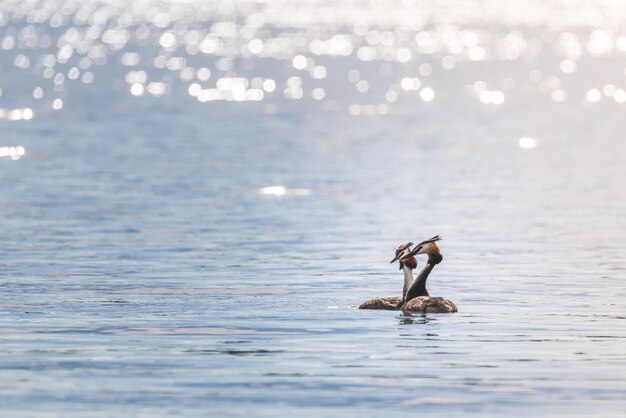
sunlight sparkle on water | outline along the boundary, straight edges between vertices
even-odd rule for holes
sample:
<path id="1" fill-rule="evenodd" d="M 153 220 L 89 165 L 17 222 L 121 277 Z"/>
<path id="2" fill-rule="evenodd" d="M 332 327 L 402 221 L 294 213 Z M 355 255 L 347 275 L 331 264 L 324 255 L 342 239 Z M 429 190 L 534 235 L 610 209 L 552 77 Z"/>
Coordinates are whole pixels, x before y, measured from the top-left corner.
<path id="1" fill-rule="evenodd" d="M 433 100 L 435 96 L 435 93 L 433 89 L 429 87 L 422 88 L 419 94 L 421 99 L 426 102 L 429 102 Z"/>
<path id="2" fill-rule="evenodd" d="M 259 194 L 274 196 L 283 196 L 288 194 L 290 195 L 303 196 L 307 196 L 311 194 L 311 189 L 297 188 L 289 189 L 283 186 L 267 186 L 258 190 Z"/>
<path id="3" fill-rule="evenodd" d="M 25 155 L 25 148 L 21 146 L 2 146 L 0 149 L 0 158 L 9 158 L 13 160 L 18 160 Z"/>
<path id="4" fill-rule="evenodd" d="M 283 186 L 269 186 L 259 189 L 260 193 L 265 195 L 282 196 L 286 194 L 286 188 Z"/>
<path id="5" fill-rule="evenodd" d="M 32 109 L 28 108 L 6 109 L 0 108 L 0 119 L 12 121 L 21 121 L 25 120 L 26 121 L 30 120 L 34 117 L 34 113 Z"/>
<path id="6" fill-rule="evenodd" d="M 35 100 L 52 96 L 68 98 L 81 89 L 103 91 L 119 80 L 113 68 L 133 68 L 124 75 L 130 98 L 147 95 L 164 100 L 183 91 L 198 104 L 217 101 L 289 103 L 296 101 L 331 110 L 338 101 L 347 110 L 350 104 L 359 104 L 364 115 L 369 104 L 386 102 L 391 108 L 432 101 L 440 91 L 441 102 L 466 100 L 468 95 L 498 112 L 495 106 L 525 98 L 532 101 L 543 100 L 554 106 L 580 102 L 565 99 L 584 96 L 583 103 L 595 103 L 608 96 L 607 106 L 625 103 L 623 95 L 606 94 L 590 85 L 586 70 L 590 60 L 610 59 L 626 51 L 626 37 L 612 26 L 598 25 L 597 11 L 626 23 L 613 4 L 574 5 L 549 2 L 540 10 L 531 12 L 521 7 L 498 9 L 497 19 L 503 30 L 489 33 L 479 23 L 494 16 L 480 17 L 474 9 L 450 9 L 446 1 L 416 6 L 410 1 L 392 7 L 370 5 L 355 16 L 353 2 L 332 5 L 333 13 L 312 13 L 332 6 L 324 0 L 303 8 L 287 2 L 257 2 L 244 8 L 193 1 L 177 3 L 175 12 L 170 1 L 140 0 L 131 7 L 118 0 L 112 0 L 112 8 L 97 0 L 66 4 L 58 0 L 51 0 L 37 13 L 24 14 L 17 3 L 2 5 L 3 26 L 14 28 L 5 32 L 0 48 L 13 65 L 11 70 L 27 76 L 12 91 L 23 89 Z M 482 61 L 499 71 L 480 71 L 487 87 L 473 95 L 453 83 L 468 84 Z M 623 89 L 623 78 L 606 71 L 598 82 Z M 226 79 L 245 80 L 244 85 L 222 86 Z M 44 100 L 27 105 L 37 112 Z M 401 91 L 418 91 L 418 95 L 399 95 Z M 15 102 L 4 106 L 16 108 L 26 105 Z M 546 26 L 541 36 L 532 28 Z M 445 72 L 451 75 L 452 84 L 444 79 Z M 340 78 L 348 70 L 348 80 Z M 265 80 L 253 86 L 252 80 Z M 455 24 L 435 23 L 444 20 Z"/>
<path id="7" fill-rule="evenodd" d="M 7 27 L 0 44 L 0 52 L 11 65 L 7 70 L 24 75 L 19 85 L 0 86 L 11 93 L 5 107 L 23 107 L 17 98 L 23 89 L 33 99 L 81 94 L 80 88 L 95 92 L 111 88 L 120 77 L 115 67 L 134 69 L 124 77 L 132 98 L 147 95 L 164 100 L 183 91 L 198 105 L 214 101 L 267 102 L 288 106 L 295 101 L 332 110 L 324 104 L 340 101 L 345 109 L 352 103 L 364 106 L 385 101 L 393 108 L 434 100 L 436 90 L 442 99 L 460 101 L 472 96 L 453 86 L 455 81 L 472 84 L 471 75 L 479 71 L 491 88 L 476 93 L 480 104 L 498 105 L 524 97 L 533 100 L 545 97 L 545 103 L 555 106 L 565 105 L 567 97 L 584 97 L 587 104 L 601 101 L 585 69 L 596 59 L 613 59 L 626 50 L 626 36 L 619 32 L 620 23 L 626 24 L 626 16 L 618 13 L 621 3 L 546 2 L 541 8 L 502 7 L 492 16 L 482 16 L 479 8 L 459 8 L 446 1 L 416 5 L 409 1 L 389 7 L 386 3 L 368 5 L 355 14 L 356 3 L 349 1 L 339 5 L 322 0 L 303 8 L 289 2 L 254 2 L 240 8 L 228 3 L 183 2 L 140 0 L 130 5 L 120 0 L 72 2 L 51 0 L 36 12 L 26 13 L 18 1 L 2 5 L 3 25 Z M 260 86 L 221 88 L 220 79 L 268 80 Z M 621 87 L 624 78 L 606 69 L 592 81 Z M 503 29 L 490 33 L 481 26 L 486 19 L 499 22 Z M 614 16 L 614 25 L 599 25 L 598 16 Z M 398 84 L 403 91 L 420 91 L 415 95 L 407 95 L 398 100 Z M 614 104 L 625 103 L 621 93 L 610 102 Z M 44 101 L 27 104 L 36 112 Z M 495 71 L 478 70 L 486 62 Z M 566 77 L 555 85 L 556 73 Z M 528 86 L 524 72 L 537 87 Z M 302 79 L 298 85 L 289 82 L 295 77 Z M 514 81 L 507 89 L 504 78 Z M 348 68 L 348 81 L 341 78 Z M 533 28 L 543 27 L 541 35 Z M 332 8 L 334 13 L 319 12 Z"/>
<path id="8" fill-rule="evenodd" d="M 539 146 L 539 142 L 537 139 L 530 137 L 523 137 L 519 139 L 519 147 L 523 149 L 532 149 L 537 148 L 538 144 Z"/>
<path id="9" fill-rule="evenodd" d="M 586 96 L 585 96 L 587 101 L 591 103 L 595 103 L 600 101 L 602 97 L 602 93 L 597 89 L 594 88 L 587 91 Z"/>

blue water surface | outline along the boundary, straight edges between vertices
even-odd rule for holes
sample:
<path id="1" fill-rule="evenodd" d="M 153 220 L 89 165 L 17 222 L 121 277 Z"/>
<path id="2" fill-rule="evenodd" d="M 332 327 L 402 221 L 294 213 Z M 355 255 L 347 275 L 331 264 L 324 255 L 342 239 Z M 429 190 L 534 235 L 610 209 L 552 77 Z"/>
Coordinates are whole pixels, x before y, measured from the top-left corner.
<path id="1" fill-rule="evenodd" d="M 3 4 L 0 59 L 3 70 L 0 121 L 0 214 L 0 413 L 12 417 L 222 416 L 227 417 L 499 416 L 512 415 L 617 417 L 626 414 L 625 218 L 626 208 L 622 46 L 619 32 L 574 17 L 597 16 L 575 7 L 556 24 L 550 12 L 567 6 L 557 2 L 528 16 L 499 8 L 486 23 L 473 12 L 457 14 L 454 1 L 429 6 L 404 2 L 403 9 L 383 14 L 378 6 L 359 4 L 361 15 L 339 7 L 333 20 L 324 1 L 296 9 L 276 3 L 190 3 L 176 6 L 147 1 L 144 9 L 90 1 L 75 9 L 48 1 L 48 10 L 29 2 Z M 457 314 L 410 315 L 392 311 L 360 311 L 356 307 L 368 297 L 400 295 L 403 274 L 389 263 L 398 244 L 427 238 L 440 233 L 444 260 L 428 278 L 431 295 L 448 297 L 460 307 Z M 463 49 L 455 55 L 456 46 L 447 30 L 457 34 Z M 599 11 L 616 18 L 608 1 Z M 457 26 L 441 21 L 447 15 Z"/>

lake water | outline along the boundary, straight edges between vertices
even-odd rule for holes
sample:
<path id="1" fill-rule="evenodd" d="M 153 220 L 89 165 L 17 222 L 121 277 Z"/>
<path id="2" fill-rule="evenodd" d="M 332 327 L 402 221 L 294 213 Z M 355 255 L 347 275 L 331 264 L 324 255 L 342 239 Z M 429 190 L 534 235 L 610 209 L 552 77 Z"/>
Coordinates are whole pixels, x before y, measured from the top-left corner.
<path id="1" fill-rule="evenodd" d="M 14 417 L 214 416 L 218 417 L 476 416 L 516 415 L 617 417 L 626 415 L 626 219 L 625 109 L 626 15 L 622 2 L 445 2 L 211 2 L 21 1 L 0 4 L 0 177 L 3 187 L 0 199 L 0 415 Z M 429 277 L 430 294 L 449 297 L 459 308 L 458 314 L 405 315 L 399 312 L 357 310 L 367 297 L 400 295 L 403 275 L 389 262 L 397 245 L 441 233 L 444 260 Z"/>

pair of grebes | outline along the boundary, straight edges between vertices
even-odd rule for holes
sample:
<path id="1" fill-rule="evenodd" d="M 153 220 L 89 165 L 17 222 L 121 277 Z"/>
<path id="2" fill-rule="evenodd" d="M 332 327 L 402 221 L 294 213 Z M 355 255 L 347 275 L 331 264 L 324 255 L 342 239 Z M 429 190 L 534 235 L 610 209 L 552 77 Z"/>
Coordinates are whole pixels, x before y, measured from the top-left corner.
<path id="1" fill-rule="evenodd" d="M 433 268 L 443 260 L 442 256 L 436 242 L 442 239 L 438 235 L 421 242 L 411 250 L 412 242 L 406 243 L 399 246 L 391 263 L 399 262 L 400 268 L 404 273 L 403 297 L 376 297 L 368 300 L 359 306 L 359 309 L 401 310 L 405 312 L 434 313 L 444 313 L 457 312 L 457 308 L 454 303 L 444 297 L 431 297 L 426 289 L 426 281 Z M 417 276 L 413 277 L 413 270 L 417 268 L 417 261 L 415 255 L 424 254 L 428 257 L 427 263 Z"/>

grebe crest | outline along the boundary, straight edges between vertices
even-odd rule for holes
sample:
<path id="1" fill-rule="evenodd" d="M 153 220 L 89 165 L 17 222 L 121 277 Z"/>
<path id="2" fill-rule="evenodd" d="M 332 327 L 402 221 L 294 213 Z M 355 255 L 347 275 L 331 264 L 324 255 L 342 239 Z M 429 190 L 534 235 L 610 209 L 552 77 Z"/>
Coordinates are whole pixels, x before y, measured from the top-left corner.
<path id="1" fill-rule="evenodd" d="M 414 256 L 420 254 L 427 254 L 429 263 L 435 265 L 440 263 L 444 259 L 436 242 L 443 239 L 438 235 L 437 235 L 427 240 L 423 241 L 416 245 L 414 249 L 410 253 L 403 257 L 407 257 Z M 402 257 L 399 261 L 404 261 Z"/>

